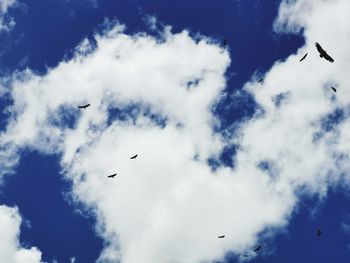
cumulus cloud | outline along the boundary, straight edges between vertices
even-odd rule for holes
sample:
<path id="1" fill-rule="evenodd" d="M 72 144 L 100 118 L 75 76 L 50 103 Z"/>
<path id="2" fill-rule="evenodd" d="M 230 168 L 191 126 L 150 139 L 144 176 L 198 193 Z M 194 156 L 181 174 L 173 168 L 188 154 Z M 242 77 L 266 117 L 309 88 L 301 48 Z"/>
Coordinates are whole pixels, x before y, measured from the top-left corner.
<path id="1" fill-rule="evenodd" d="M 303 28 L 306 44 L 284 61 L 277 61 L 265 77 L 263 83 L 249 82 L 243 88 L 253 95 L 259 107 L 253 118 L 240 124 L 233 137 L 233 141 L 228 142 L 212 129 L 219 121 L 211 109 L 220 99 L 225 87 L 224 73 L 230 62 L 228 53 L 205 37 L 191 38 L 187 31 L 174 35 L 167 28 L 158 39 L 142 33 L 135 35 L 124 34 L 122 26 L 117 25 L 95 36 L 96 42 L 82 41 L 72 59 L 63 62 L 40 77 L 29 70 L 13 74 L 11 85 L 14 104 L 11 109 L 12 114 L 5 132 L 0 137 L 1 146 L 7 149 L 3 166 L 10 167 L 17 161 L 19 151 L 24 148 L 40 151 L 45 154 L 60 154 L 63 174 L 73 183 L 72 198 L 95 214 L 98 222 L 95 231 L 105 239 L 105 246 L 98 261 L 103 262 L 200 262 L 222 258 L 230 250 L 240 253 L 254 244 L 258 234 L 268 228 L 286 226 L 289 216 L 297 204 L 300 193 L 326 195 L 329 185 L 340 180 L 349 170 L 349 110 L 350 94 L 347 90 L 349 61 L 350 25 L 343 20 L 350 15 L 349 0 L 319 1 L 283 1 L 274 28 L 280 32 L 298 32 Z M 214 171 L 207 163 L 208 158 L 216 157 L 227 144 L 232 142 L 238 145 L 234 168 L 220 167 Z M 320 59 L 314 46 L 315 41 L 320 41 L 335 59 L 334 65 Z M 90 103 L 90 108 L 79 112 L 77 104 Z M 297 61 L 306 51 L 310 54 L 302 64 Z M 115 172 L 119 173 L 115 180 L 108 180 L 107 175 Z M 337 85 L 338 91 L 336 95 L 330 90 L 329 84 Z M 332 12 L 332 24 L 326 19 L 328 12 Z M 128 158 L 136 153 L 140 156 L 135 161 Z M 334 118 L 336 112 L 342 112 L 342 118 Z M 225 234 L 225 239 L 216 239 L 219 234 Z"/>
<path id="2" fill-rule="evenodd" d="M 3 31 L 7 31 L 11 29 L 15 24 L 15 23 L 12 18 L 8 17 L 7 16 L 8 9 L 13 6 L 16 2 L 16 0 L 2 0 L 0 3 L 0 32 Z"/>
<path id="3" fill-rule="evenodd" d="M 24 263 L 22 262 L 31 263 L 37 263 L 41 262 L 41 252 L 35 247 L 28 248 L 24 248 L 20 245 L 18 240 L 20 228 L 21 220 L 20 216 L 18 212 L 17 208 L 11 208 L 0 204 L 0 234 L 1 238 L 0 255 L 0 262 L 17 263 Z"/>

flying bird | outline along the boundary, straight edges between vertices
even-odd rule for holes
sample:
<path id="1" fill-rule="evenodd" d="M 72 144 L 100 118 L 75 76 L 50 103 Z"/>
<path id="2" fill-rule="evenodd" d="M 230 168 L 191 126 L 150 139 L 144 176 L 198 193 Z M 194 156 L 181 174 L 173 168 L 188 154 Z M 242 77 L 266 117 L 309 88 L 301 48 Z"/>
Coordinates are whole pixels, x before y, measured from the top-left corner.
<path id="1" fill-rule="evenodd" d="M 263 78 L 262 78 L 257 81 L 259 83 L 263 81 Z"/>
<path id="2" fill-rule="evenodd" d="M 81 105 L 77 107 L 80 109 L 85 109 L 91 105 L 89 104 L 85 104 L 87 105 Z"/>
<path id="3" fill-rule="evenodd" d="M 318 229 L 316 234 L 318 238 L 322 233 L 320 229 L 319 229 Z"/>
<path id="4" fill-rule="evenodd" d="M 225 238 L 225 235 L 220 235 L 222 236 L 218 236 L 218 238 Z"/>
<path id="5" fill-rule="evenodd" d="M 227 40 L 225 38 L 223 41 L 223 44 L 226 48 L 227 44 Z"/>
<path id="6" fill-rule="evenodd" d="M 260 245 L 254 249 L 253 248 L 253 252 L 257 252 L 256 253 L 263 247 Z"/>
<path id="7" fill-rule="evenodd" d="M 136 159 L 138 155 L 137 154 L 131 157 L 129 158 L 132 159 Z"/>
<path id="8" fill-rule="evenodd" d="M 113 178 L 118 174 L 114 173 L 116 174 L 109 175 L 108 178 Z"/>
<path id="9" fill-rule="evenodd" d="M 335 92 L 337 92 L 336 88 L 332 87 L 330 88 Z"/>
<path id="10" fill-rule="evenodd" d="M 321 46 L 317 41 L 315 44 L 315 45 L 317 49 L 320 54 L 320 57 L 323 58 L 324 58 L 330 62 L 332 62 L 333 64 L 334 60 Z"/>
<path id="11" fill-rule="evenodd" d="M 301 62 L 302 61 L 307 57 L 308 53 L 307 53 L 298 61 Z"/>

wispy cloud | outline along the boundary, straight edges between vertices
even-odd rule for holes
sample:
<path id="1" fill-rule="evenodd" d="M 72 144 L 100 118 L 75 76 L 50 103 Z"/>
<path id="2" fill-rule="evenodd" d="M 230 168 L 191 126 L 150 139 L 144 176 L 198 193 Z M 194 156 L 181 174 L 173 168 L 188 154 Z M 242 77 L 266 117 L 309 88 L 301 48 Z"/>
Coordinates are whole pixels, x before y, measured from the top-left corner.
<path id="1" fill-rule="evenodd" d="M 3 31 L 9 31 L 15 24 L 14 20 L 11 17 L 7 16 L 8 9 L 15 5 L 16 1 L 17 0 L 3 0 L 1 1 L 0 2 L 0 32 Z"/>
<path id="2" fill-rule="evenodd" d="M 349 235 L 350 235 L 350 216 L 349 214 L 345 216 L 341 224 L 341 227 L 346 234 Z"/>

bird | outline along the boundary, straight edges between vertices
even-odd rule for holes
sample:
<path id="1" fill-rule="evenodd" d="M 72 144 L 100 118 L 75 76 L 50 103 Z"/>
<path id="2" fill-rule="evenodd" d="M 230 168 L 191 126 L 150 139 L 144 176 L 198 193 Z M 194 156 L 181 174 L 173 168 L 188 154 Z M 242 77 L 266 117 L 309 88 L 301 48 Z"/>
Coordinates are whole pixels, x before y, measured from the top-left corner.
<path id="1" fill-rule="evenodd" d="M 263 78 L 262 78 L 257 81 L 259 83 L 263 81 Z"/>
<path id="2" fill-rule="evenodd" d="M 87 105 L 79 105 L 78 108 L 81 109 L 85 109 L 91 105 L 89 104 L 85 104 Z"/>
<path id="3" fill-rule="evenodd" d="M 308 53 L 307 53 L 298 61 L 301 62 L 302 61 L 307 57 Z"/>
<path id="4" fill-rule="evenodd" d="M 262 247 L 260 244 L 259 246 L 252 250 L 252 251 L 257 253 L 261 248 Z"/>
<path id="5" fill-rule="evenodd" d="M 131 157 L 129 158 L 132 159 L 136 159 L 138 155 L 137 154 Z"/>
<path id="6" fill-rule="evenodd" d="M 223 44 L 226 48 L 227 44 L 227 40 L 225 38 L 223 41 Z"/>
<path id="7" fill-rule="evenodd" d="M 116 174 L 109 175 L 108 178 L 113 178 L 118 174 L 114 173 Z"/>
<path id="8" fill-rule="evenodd" d="M 334 60 L 321 46 L 317 41 L 315 44 L 315 45 L 317 49 L 320 54 L 320 57 L 323 58 L 324 58 L 330 62 L 332 62 L 333 64 Z"/>
<path id="9" fill-rule="evenodd" d="M 218 236 L 218 238 L 225 238 L 225 235 L 220 235 L 222 236 Z"/>
<path id="10" fill-rule="evenodd" d="M 332 87 L 330 88 L 335 92 L 337 92 L 336 88 Z"/>
<path id="11" fill-rule="evenodd" d="M 318 238 L 322 233 L 320 229 L 319 229 L 318 229 L 316 234 Z"/>

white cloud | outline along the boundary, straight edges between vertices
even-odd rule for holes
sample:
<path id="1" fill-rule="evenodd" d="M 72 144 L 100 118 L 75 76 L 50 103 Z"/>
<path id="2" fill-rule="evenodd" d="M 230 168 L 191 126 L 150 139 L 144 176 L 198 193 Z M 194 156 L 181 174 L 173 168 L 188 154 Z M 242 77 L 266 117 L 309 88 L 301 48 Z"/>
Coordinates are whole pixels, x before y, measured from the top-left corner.
<path id="1" fill-rule="evenodd" d="M 161 41 L 144 34 L 130 36 L 123 33 L 123 27 L 117 26 L 96 37 L 96 48 L 85 39 L 77 49 L 76 55 L 72 60 L 63 62 L 43 76 L 38 76 L 29 71 L 13 76 L 12 93 L 15 103 L 12 109 L 13 115 L 5 133 L 0 137 L 2 144 L 12 151 L 6 151 L 7 158 L 15 162 L 18 148 L 28 147 L 47 153 L 62 153 L 61 163 L 64 174 L 73 181 L 73 197 L 95 213 L 98 219 L 97 232 L 107 241 L 99 262 L 114 262 L 120 259 L 122 263 L 143 262 L 203 262 L 221 258 L 230 250 L 240 253 L 254 244 L 258 233 L 269 227 L 284 227 L 298 200 L 298 192 L 326 195 L 330 183 L 338 181 L 342 174 L 349 171 L 349 123 L 348 115 L 350 92 L 347 91 L 349 60 L 350 25 L 343 20 L 350 14 L 349 0 L 317 1 L 301 0 L 282 2 L 275 28 L 281 32 L 296 32 L 304 27 L 306 45 L 283 62 L 277 62 L 266 75 L 263 83 L 248 82 L 245 87 L 253 96 L 264 112 L 241 125 L 234 140 L 240 147 L 235 157 L 235 169 L 220 167 L 214 173 L 206 163 L 207 158 L 218 155 L 227 142 L 211 129 L 216 121 L 211 111 L 212 105 L 219 100 L 225 86 L 224 73 L 229 63 L 228 53 L 203 37 L 197 44 L 186 32 L 172 34 L 167 28 Z M 327 133 L 322 128 L 322 119 L 337 108 L 343 108 L 346 119 Z M 318 40 L 335 59 L 334 65 L 320 59 L 313 45 Z M 108 123 L 108 108 L 130 109 L 124 113 L 125 118 Z M 71 128 L 61 124 L 65 115 L 78 119 Z M 78 113 L 76 104 L 91 103 L 91 107 Z M 329 87 L 330 82 L 337 86 L 339 93 L 333 94 Z M 159 125 L 152 115 L 165 119 L 165 125 Z M 258 167 L 261 162 L 269 163 L 267 172 Z M 302 64 L 297 61 L 306 52 L 310 53 Z M 105 177 L 115 171 L 119 174 L 114 180 Z M 276 97 L 285 94 L 278 107 L 275 103 Z M 135 161 L 128 158 L 136 152 L 139 156 Z M 328 12 L 332 12 L 332 24 L 327 20 Z M 216 239 L 219 234 L 225 234 L 225 239 Z"/>
<path id="2" fill-rule="evenodd" d="M 5 31 L 7 31 L 11 29 L 15 24 L 14 20 L 10 17 L 6 17 L 6 13 L 8 12 L 8 9 L 12 7 L 16 2 L 16 0 L 1 0 L 0 3 L 0 32 L 4 30 Z"/>
<path id="3" fill-rule="evenodd" d="M 19 243 L 19 235 L 21 220 L 20 216 L 16 208 L 11 208 L 0 204 L 0 234 L 1 238 L 0 255 L 0 262 L 15 263 L 37 263 L 41 262 L 41 252 L 35 247 L 27 248 L 23 248 Z"/>

